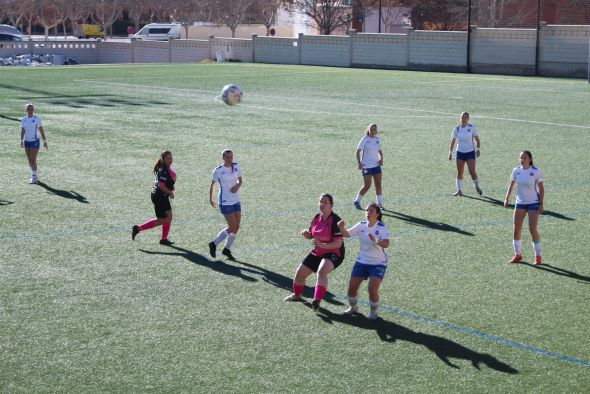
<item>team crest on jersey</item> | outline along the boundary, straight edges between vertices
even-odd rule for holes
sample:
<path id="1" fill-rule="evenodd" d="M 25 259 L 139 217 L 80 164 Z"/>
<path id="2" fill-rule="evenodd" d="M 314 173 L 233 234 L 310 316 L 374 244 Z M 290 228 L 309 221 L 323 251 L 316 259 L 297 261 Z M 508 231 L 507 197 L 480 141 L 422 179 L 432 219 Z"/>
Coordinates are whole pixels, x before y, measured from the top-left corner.
<path id="1" fill-rule="evenodd" d="M 534 173 L 532 172 L 531 171 L 530 176 L 534 176 Z"/>

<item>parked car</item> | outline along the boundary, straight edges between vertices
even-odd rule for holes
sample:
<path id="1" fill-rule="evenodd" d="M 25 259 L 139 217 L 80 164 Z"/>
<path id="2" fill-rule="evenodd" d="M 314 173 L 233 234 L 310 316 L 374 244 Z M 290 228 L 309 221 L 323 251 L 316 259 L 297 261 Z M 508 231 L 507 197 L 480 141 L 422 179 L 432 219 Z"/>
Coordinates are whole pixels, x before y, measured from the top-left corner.
<path id="1" fill-rule="evenodd" d="M 100 25 L 94 24 L 81 24 L 77 23 L 73 25 L 73 35 L 79 38 L 79 39 L 84 38 L 88 39 L 89 38 L 104 38 L 105 34 L 103 30 Z"/>
<path id="2" fill-rule="evenodd" d="M 26 39 L 26 37 L 21 31 L 14 27 L 10 25 L 0 24 L 0 41 L 21 41 Z"/>
<path id="3" fill-rule="evenodd" d="M 180 39 L 181 25 L 177 23 L 167 24 L 157 23 L 154 23 L 146 25 L 135 34 L 134 33 L 133 38 L 143 40 L 168 40 L 170 37 L 176 39 Z"/>

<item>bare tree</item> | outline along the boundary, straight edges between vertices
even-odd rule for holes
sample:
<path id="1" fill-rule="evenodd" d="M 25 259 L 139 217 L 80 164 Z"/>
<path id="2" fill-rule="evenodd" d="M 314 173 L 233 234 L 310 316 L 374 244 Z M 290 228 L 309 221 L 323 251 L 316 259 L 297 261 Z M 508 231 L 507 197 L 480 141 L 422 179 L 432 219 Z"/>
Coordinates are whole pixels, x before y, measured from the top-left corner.
<path id="1" fill-rule="evenodd" d="M 32 35 L 32 25 L 36 18 L 35 4 L 35 0 L 21 0 L 14 2 L 16 10 L 14 15 L 19 15 L 19 19 L 27 24 L 27 31 L 30 39 Z"/>
<path id="2" fill-rule="evenodd" d="M 94 16 L 98 22 L 103 28 L 105 33 L 105 40 L 107 35 L 107 29 L 110 28 L 111 36 L 112 38 L 112 23 L 122 14 L 123 10 L 123 3 L 119 0 L 96 0 L 94 7 Z"/>
<path id="3" fill-rule="evenodd" d="M 391 32 L 395 26 L 400 26 L 404 20 L 410 21 L 409 17 L 411 12 L 411 8 L 406 5 L 407 0 L 382 0 L 380 4 L 382 8 L 380 13 L 381 15 L 381 20 L 380 22 L 384 28 L 383 29 L 384 32 Z"/>
<path id="4" fill-rule="evenodd" d="M 134 21 L 135 30 L 138 31 L 140 22 L 142 17 L 146 14 L 148 8 L 145 1 L 141 0 L 126 0 L 125 7 L 128 13 L 129 18 Z"/>
<path id="5" fill-rule="evenodd" d="M 530 27 L 531 23 L 534 23 L 536 12 L 536 7 L 531 1 L 515 0 L 479 0 L 477 6 L 475 14 L 479 25 L 487 27 Z"/>
<path id="6" fill-rule="evenodd" d="M 277 15 L 278 10 L 282 8 L 286 8 L 293 1 L 285 0 L 257 0 L 255 4 L 257 11 L 262 15 L 266 29 L 266 35 L 269 36 L 271 26 L 275 23 Z"/>
<path id="7" fill-rule="evenodd" d="M 466 28 L 468 5 L 468 0 L 408 0 L 405 4 L 412 7 L 412 21 L 414 28 L 418 29 L 441 30 L 454 30 Z"/>
<path id="8" fill-rule="evenodd" d="M 308 17 L 319 31 L 323 35 L 329 35 L 336 30 L 340 28 L 347 28 L 352 21 L 352 4 L 362 0 L 294 0 L 289 9 L 293 12 L 298 12 Z"/>
<path id="9" fill-rule="evenodd" d="M 235 33 L 238 26 L 243 20 L 249 9 L 255 1 L 253 0 L 213 0 L 213 17 L 216 23 L 228 26 L 230 29 L 232 34 L 232 38 L 235 38 Z"/>

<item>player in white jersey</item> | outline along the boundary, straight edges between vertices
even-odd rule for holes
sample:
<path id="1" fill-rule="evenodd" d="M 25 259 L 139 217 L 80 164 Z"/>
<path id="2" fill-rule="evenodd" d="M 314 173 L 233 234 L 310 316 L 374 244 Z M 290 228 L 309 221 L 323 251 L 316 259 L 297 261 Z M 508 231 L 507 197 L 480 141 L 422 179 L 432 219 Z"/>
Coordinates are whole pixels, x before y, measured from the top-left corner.
<path id="1" fill-rule="evenodd" d="M 222 153 L 223 164 L 215 168 L 212 175 L 212 182 L 210 188 L 210 203 L 214 208 L 218 205 L 227 222 L 227 227 L 222 230 L 213 241 L 209 243 L 210 255 L 215 258 L 217 245 L 227 238 L 222 254 L 231 260 L 235 260 L 231 252 L 231 248 L 240 226 L 241 216 L 241 207 L 239 194 L 238 192 L 243 183 L 242 176 L 242 170 L 238 163 L 233 163 L 233 152 L 227 148 Z M 214 198 L 216 183 L 219 183 L 219 189 L 217 203 Z"/>
<path id="2" fill-rule="evenodd" d="M 365 211 L 365 216 L 367 220 L 359 222 L 349 229 L 346 229 L 344 221 L 340 221 L 338 225 L 344 237 L 358 237 L 360 240 L 360 251 L 352 271 L 348 291 L 348 296 L 350 307 L 344 314 L 349 315 L 357 313 L 358 309 L 358 290 L 361 284 L 365 279 L 369 279 L 368 288 L 370 304 L 370 312 L 369 319 L 376 320 L 379 298 L 378 291 L 387 267 L 387 256 L 384 249 L 390 246 L 389 236 L 389 232 L 385 224 L 381 222 L 382 216 L 381 210 L 377 204 L 370 204 Z"/>
<path id="3" fill-rule="evenodd" d="M 37 165 L 37 156 L 40 146 L 39 133 L 43 140 L 43 146 L 48 150 L 48 145 L 42 124 L 40 118 L 34 115 L 34 105 L 29 103 L 25 108 L 27 115 L 21 119 L 21 134 L 20 132 L 21 148 L 25 149 L 32 175 L 29 183 L 34 184 L 38 182 Z"/>
<path id="4" fill-rule="evenodd" d="M 467 167 L 475 186 L 476 191 L 480 196 L 482 192 L 476 170 L 476 157 L 480 158 L 480 140 L 477 129 L 473 125 L 469 123 L 469 114 L 466 112 L 462 112 L 460 124 L 453 129 L 451 136 L 452 137 L 449 150 L 448 159 L 451 161 L 453 157 L 453 153 L 456 144 L 456 166 L 457 170 L 456 181 L 456 190 L 452 196 L 462 196 L 462 191 L 463 179 L 465 163 L 467 163 Z"/>
<path id="5" fill-rule="evenodd" d="M 371 186 L 372 180 L 374 180 L 375 186 L 377 204 L 382 208 L 382 174 L 381 167 L 383 164 L 383 153 L 381 147 L 380 140 L 377 136 L 377 124 L 370 124 L 365 131 L 365 136 L 360 141 L 357 147 L 356 154 L 357 163 L 358 167 L 361 171 L 363 178 L 364 185 L 359 191 L 353 203 L 356 208 L 360 210 L 361 208 L 360 202 Z"/>
<path id="6" fill-rule="evenodd" d="M 519 158 L 521 165 L 513 169 L 508 189 L 505 196 L 504 206 L 508 207 L 511 193 L 515 185 L 517 186 L 515 207 L 513 219 L 513 241 L 514 255 L 509 263 L 517 263 L 522 259 L 521 244 L 521 235 L 524 219 L 528 211 L 529 221 L 529 229 L 532 237 L 533 247 L 535 255 L 535 265 L 540 265 L 542 261 L 540 237 L 537 227 L 540 214 L 543 212 L 544 192 L 543 178 L 540 169 L 533 165 L 533 157 L 530 151 L 525 150 L 520 153 Z"/>

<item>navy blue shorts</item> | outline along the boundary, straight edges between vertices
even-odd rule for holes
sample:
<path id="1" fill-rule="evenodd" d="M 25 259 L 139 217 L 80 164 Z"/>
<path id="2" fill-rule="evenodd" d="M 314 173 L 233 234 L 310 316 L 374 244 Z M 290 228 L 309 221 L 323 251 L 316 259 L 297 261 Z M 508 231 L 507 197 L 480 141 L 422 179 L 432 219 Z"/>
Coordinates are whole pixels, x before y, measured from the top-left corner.
<path id="1" fill-rule="evenodd" d="M 382 265 L 374 265 L 364 264 L 357 261 L 354 265 L 352 270 L 351 277 L 360 277 L 366 279 L 370 277 L 375 277 L 383 280 L 387 267 L 388 266 Z"/>
<path id="2" fill-rule="evenodd" d="M 219 205 L 220 210 L 223 215 L 226 215 L 231 214 L 235 212 L 241 212 L 241 205 L 238 201 L 238 203 L 231 205 Z"/>
<path id="3" fill-rule="evenodd" d="M 371 168 L 366 168 L 362 169 L 361 174 L 362 172 L 362 176 L 368 176 L 372 175 L 381 174 L 382 172 L 381 167 L 379 166 Z"/>
<path id="4" fill-rule="evenodd" d="M 312 270 L 312 271 L 316 273 L 322 260 L 325 259 L 331 261 L 335 269 L 342 264 L 344 256 L 338 256 L 333 253 L 329 253 L 322 256 L 317 256 L 310 253 L 304 258 L 302 264 Z"/>
<path id="5" fill-rule="evenodd" d="M 515 209 L 523 209 L 527 211 L 538 211 L 539 207 L 539 203 L 526 204 L 522 204 L 518 203 L 515 205 Z"/>
<path id="6" fill-rule="evenodd" d="M 456 159 L 459 160 L 467 161 L 470 160 L 474 160 L 476 159 L 476 155 L 475 151 L 473 151 L 465 153 L 459 152 L 457 150 L 456 155 Z"/>
<path id="7" fill-rule="evenodd" d="M 26 148 L 30 148 L 39 149 L 40 147 L 40 141 L 41 140 L 37 139 L 34 141 L 24 141 L 24 147 Z"/>

